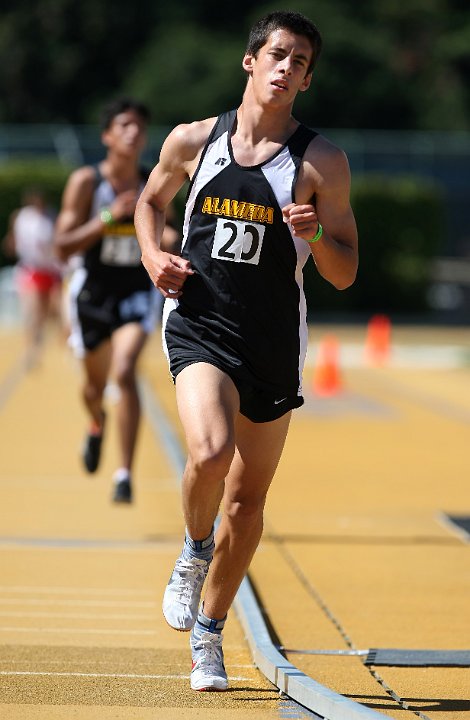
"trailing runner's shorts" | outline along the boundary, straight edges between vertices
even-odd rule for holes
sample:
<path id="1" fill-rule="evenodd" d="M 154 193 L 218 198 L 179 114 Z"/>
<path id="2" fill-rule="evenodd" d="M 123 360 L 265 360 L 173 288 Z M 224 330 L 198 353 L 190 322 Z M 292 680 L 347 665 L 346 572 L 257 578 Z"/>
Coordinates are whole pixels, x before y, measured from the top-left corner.
<path id="1" fill-rule="evenodd" d="M 144 290 L 136 290 L 127 294 L 120 293 L 118 288 L 111 289 L 89 279 L 87 272 L 83 267 L 74 272 L 69 289 L 70 294 L 71 336 L 69 343 L 78 355 L 83 355 L 83 351 L 91 351 L 95 349 L 103 342 L 109 339 L 117 329 L 128 323 L 139 323 L 147 334 L 152 332 L 160 318 L 162 303 L 162 295 L 152 286 Z"/>

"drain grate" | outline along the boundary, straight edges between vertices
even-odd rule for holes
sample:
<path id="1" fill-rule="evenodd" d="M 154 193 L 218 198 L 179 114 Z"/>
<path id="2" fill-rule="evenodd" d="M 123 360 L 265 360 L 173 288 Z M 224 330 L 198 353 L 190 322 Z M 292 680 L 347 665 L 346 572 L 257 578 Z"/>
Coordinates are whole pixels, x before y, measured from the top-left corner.
<path id="1" fill-rule="evenodd" d="M 470 650 L 428 650 L 373 648 L 369 649 L 356 650 L 295 649 L 276 646 L 286 654 L 317 655 L 324 655 L 334 657 L 363 657 L 364 665 L 388 666 L 443 667 L 470 667 Z"/>
<path id="2" fill-rule="evenodd" d="M 428 667 L 432 666 L 443 667 L 470 667 L 470 650 L 417 650 L 395 649 L 370 649 L 364 662 L 366 665 L 385 666 Z"/>
<path id="3" fill-rule="evenodd" d="M 445 513 L 444 517 L 449 524 L 459 533 L 459 535 L 464 537 L 466 541 L 470 541 L 470 515 L 453 515 Z"/>

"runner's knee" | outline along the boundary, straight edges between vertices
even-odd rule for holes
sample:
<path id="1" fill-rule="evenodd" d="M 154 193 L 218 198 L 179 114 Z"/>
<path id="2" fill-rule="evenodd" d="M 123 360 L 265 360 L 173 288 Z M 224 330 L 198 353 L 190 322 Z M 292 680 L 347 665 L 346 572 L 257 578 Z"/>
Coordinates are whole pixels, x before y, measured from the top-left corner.
<path id="1" fill-rule="evenodd" d="M 128 389 L 134 387 L 136 383 L 135 370 L 135 363 L 126 359 L 122 359 L 115 363 L 114 372 L 114 377 L 117 384 L 121 389 Z"/>
<path id="2" fill-rule="evenodd" d="M 85 399 L 89 402 L 94 402 L 101 399 L 103 395 L 105 387 L 105 383 L 94 381 L 88 380 L 85 384 L 83 388 L 83 395 Z"/>
<path id="3" fill-rule="evenodd" d="M 246 496 L 239 498 L 224 498 L 224 512 L 231 522 L 256 525 L 263 520 L 263 514 L 265 503 L 265 497 L 255 497 Z"/>
<path id="4" fill-rule="evenodd" d="M 188 460 L 192 471 L 196 476 L 213 478 L 218 480 L 225 477 L 228 473 L 233 458 L 234 450 L 234 445 L 229 441 L 221 443 L 215 443 L 207 440 L 197 444 L 189 449 L 189 456 Z"/>

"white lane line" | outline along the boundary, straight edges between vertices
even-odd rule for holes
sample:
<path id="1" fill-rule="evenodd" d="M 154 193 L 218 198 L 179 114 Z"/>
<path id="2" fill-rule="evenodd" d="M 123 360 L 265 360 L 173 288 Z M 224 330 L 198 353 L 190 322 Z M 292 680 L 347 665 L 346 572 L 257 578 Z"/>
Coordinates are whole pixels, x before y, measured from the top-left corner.
<path id="1" fill-rule="evenodd" d="M 113 539 L 109 540 L 97 538 L 86 539 L 82 538 L 52 537 L 6 536 L 0 536 L 0 550 L 9 552 L 13 549 L 17 552 L 25 551 L 30 553 L 31 547 L 54 551 L 68 550 L 83 553 L 100 551 L 108 553 L 130 553 L 134 555 L 135 551 L 153 553 L 166 553 L 167 549 L 157 539 L 153 541 L 124 539 Z"/>
<path id="2" fill-rule="evenodd" d="M 0 553 L 23 552 L 29 553 L 31 548 L 44 550 L 53 553 L 66 551 L 80 554 L 101 552 L 110 555 L 110 553 L 135 555 L 135 553 L 157 555 L 167 555 L 169 546 L 175 554 L 181 547 L 181 538 L 176 541 L 172 538 L 155 536 L 146 540 L 134 540 L 122 539 L 114 540 L 71 538 L 30 537 L 0 536 Z"/>
<path id="3" fill-rule="evenodd" d="M 66 613 L 30 612 L 4 611 L 0 611 L 0 617 L 31 618 L 47 618 L 101 620 L 155 620 L 155 614 L 110 614 Z"/>
<path id="4" fill-rule="evenodd" d="M 58 634 L 62 633 L 71 634 L 85 634 L 108 635 L 136 635 L 153 636 L 158 637 L 159 633 L 157 631 L 149 630 L 135 630 L 101 629 L 88 629 L 66 628 L 51 628 L 19 627 L 0 626 L 0 633 L 27 633 L 31 634 L 42 633 L 54 633 Z"/>
<path id="5" fill-rule="evenodd" d="M 28 677 L 32 676 L 49 677 L 70 677 L 118 679 L 161 679 L 170 680 L 181 679 L 188 680 L 190 676 L 187 674 L 147 674 L 103 673 L 60 672 L 22 671 L 0 671 L 0 676 L 23 676 Z M 229 675 L 231 680 L 242 681 L 248 681 L 253 678 Z"/>
<path id="6" fill-rule="evenodd" d="M 163 674 L 136 674 L 114 673 L 95 673 L 73 672 L 57 672 L 35 671 L 0 671 L 0 676 L 15 676 L 64 677 L 106 678 L 148 679 L 189 679 L 189 674 L 173 674 L 169 675 Z"/>
<path id="7" fill-rule="evenodd" d="M 57 605 L 64 606 L 102 607 L 111 608 L 111 607 L 128 608 L 155 608 L 159 607 L 159 603 L 148 601 L 132 601 L 90 600 L 83 600 L 79 599 L 75 600 L 60 599 L 12 598 L 0 598 L 0 605 L 20 605 L 57 606 Z"/>
<path id="8" fill-rule="evenodd" d="M 39 666 L 43 665 L 48 666 L 59 665 L 63 666 L 67 664 L 64 660 L 39 660 L 35 659 L 29 660 L 23 660 L 9 659 L 0 661 L 0 666 L 8 666 L 31 664 L 35 666 Z M 73 660 L 73 666 L 88 665 L 92 664 L 96 666 L 104 665 L 109 667 L 111 661 L 107 660 L 93 660 L 92 663 L 88 657 L 86 660 Z M 256 670 L 255 666 L 251 663 L 238 664 L 236 663 L 229 663 L 230 669 Z M 145 662 L 132 662 L 133 667 L 147 667 L 151 665 L 155 666 L 155 663 L 151 661 Z M 189 662 L 180 663 L 172 662 L 172 667 L 187 667 Z M 28 671 L 9 671 L 5 670 L 0 672 L 1 673 L 30 672 Z M 165 667 L 165 663 L 159 662 L 158 665 Z M 33 672 L 46 672 L 44 671 L 30 671 Z"/>
<path id="9" fill-rule="evenodd" d="M 84 490 L 83 480 L 76 475 L 68 476 L 62 474 L 57 477 L 50 475 L 23 475 L 20 477 L 2 475 L 2 488 L 25 486 L 43 489 L 56 489 L 60 491 L 62 495 L 68 495 L 77 490 Z M 139 474 L 139 480 L 145 486 L 138 492 L 149 496 L 160 493 L 162 489 L 174 489 L 174 478 L 158 478 L 158 481 L 154 475 L 150 477 Z M 152 488 L 147 485 L 152 482 L 156 484 L 158 483 L 158 487 Z"/>
<path id="10" fill-rule="evenodd" d="M 0 585 L 0 593 L 22 593 L 30 595 L 33 594 L 44 594 L 101 595 L 107 595 L 140 596 L 138 595 L 155 597 L 155 592 L 151 590 L 122 588 L 95 588 L 63 586 L 12 586 Z"/>

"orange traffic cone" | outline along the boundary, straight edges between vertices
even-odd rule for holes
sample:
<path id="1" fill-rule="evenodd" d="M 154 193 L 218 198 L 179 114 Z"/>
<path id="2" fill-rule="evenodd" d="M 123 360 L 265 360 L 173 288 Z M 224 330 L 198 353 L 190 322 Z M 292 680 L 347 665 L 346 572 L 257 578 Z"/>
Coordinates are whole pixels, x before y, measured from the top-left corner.
<path id="1" fill-rule="evenodd" d="M 391 324 L 390 320 L 387 316 L 378 314 L 373 316 L 368 323 L 365 348 L 365 358 L 368 365 L 375 366 L 382 366 L 386 364 L 390 358 L 391 344 Z"/>
<path id="2" fill-rule="evenodd" d="M 315 394 L 324 397 L 330 397 L 336 394 L 342 390 L 342 384 L 339 367 L 339 345 L 335 336 L 328 335 L 320 342 L 317 361 L 313 377 L 312 389 Z"/>

